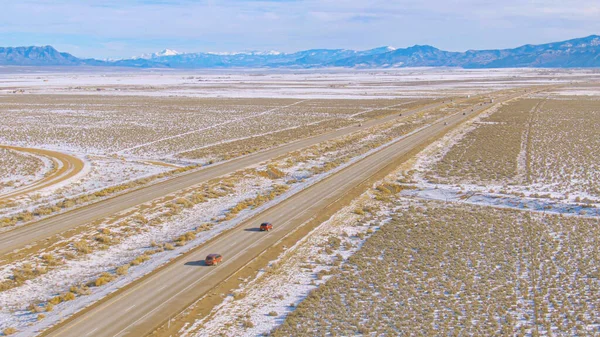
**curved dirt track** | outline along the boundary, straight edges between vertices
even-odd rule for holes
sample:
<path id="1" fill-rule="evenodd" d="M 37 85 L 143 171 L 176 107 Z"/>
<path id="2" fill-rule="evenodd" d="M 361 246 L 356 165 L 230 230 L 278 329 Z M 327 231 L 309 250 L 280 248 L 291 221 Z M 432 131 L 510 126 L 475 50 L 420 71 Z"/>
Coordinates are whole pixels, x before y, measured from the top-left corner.
<path id="1" fill-rule="evenodd" d="M 39 149 L 0 145 L 0 148 L 3 148 L 15 151 L 30 153 L 48 158 L 54 162 L 54 168 L 50 173 L 41 179 L 36 181 L 31 184 L 22 187 L 18 189 L 4 194 L 0 194 L 0 200 L 13 198 L 42 189 L 62 182 L 76 175 L 84 169 L 84 162 L 80 159 L 70 155 L 54 151 Z"/>

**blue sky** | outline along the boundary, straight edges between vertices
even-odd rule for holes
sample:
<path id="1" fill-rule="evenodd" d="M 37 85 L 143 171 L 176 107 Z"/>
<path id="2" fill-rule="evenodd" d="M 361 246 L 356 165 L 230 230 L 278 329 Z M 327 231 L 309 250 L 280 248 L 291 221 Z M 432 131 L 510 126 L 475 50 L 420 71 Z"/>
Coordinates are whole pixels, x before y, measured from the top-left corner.
<path id="1" fill-rule="evenodd" d="M 584 0 L 543 1 L 491 0 L 420 1 L 416 0 L 383 1 L 375 0 L 183 0 L 176 1 L 164 0 L 0 0 L 0 46 L 49 45 L 81 57 L 112 58 L 129 57 L 169 48 L 184 52 L 219 51 L 275 50 L 287 52 L 313 48 L 335 48 L 366 49 L 385 45 L 404 47 L 416 44 L 429 44 L 443 49 L 457 51 L 476 49 L 513 47 L 528 43 L 543 43 L 600 33 L 600 2 Z"/>

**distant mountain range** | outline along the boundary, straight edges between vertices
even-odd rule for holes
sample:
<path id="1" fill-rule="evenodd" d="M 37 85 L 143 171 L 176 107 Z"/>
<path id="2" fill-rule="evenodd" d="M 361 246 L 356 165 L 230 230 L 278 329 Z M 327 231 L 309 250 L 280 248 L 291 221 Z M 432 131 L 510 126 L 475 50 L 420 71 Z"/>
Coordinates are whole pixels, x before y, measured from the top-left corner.
<path id="1" fill-rule="evenodd" d="M 363 51 L 340 49 L 314 49 L 292 53 L 268 52 L 214 53 L 182 53 L 167 49 L 157 53 L 128 59 L 105 61 L 93 59 L 80 59 L 68 53 L 60 53 L 51 46 L 35 47 L 16 47 L 0 48 L 0 65 L 33 66 L 114 66 L 121 67 L 199 69 L 218 68 L 312 68 L 335 67 L 360 68 L 434 67 L 489 68 L 511 68 L 515 67 L 556 68 L 600 67 L 600 36 L 593 35 L 587 37 L 539 45 L 526 45 L 511 49 L 489 50 L 469 50 L 465 52 L 449 52 L 426 45 L 417 45 L 407 48 L 382 47 Z"/>

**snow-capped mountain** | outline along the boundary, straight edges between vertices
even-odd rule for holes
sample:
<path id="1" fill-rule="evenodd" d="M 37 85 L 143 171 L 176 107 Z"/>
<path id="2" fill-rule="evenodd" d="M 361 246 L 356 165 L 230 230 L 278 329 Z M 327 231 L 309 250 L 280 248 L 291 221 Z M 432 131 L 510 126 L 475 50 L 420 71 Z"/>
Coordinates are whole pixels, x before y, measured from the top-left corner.
<path id="1" fill-rule="evenodd" d="M 217 55 L 225 56 L 242 55 L 279 55 L 284 54 L 281 52 L 272 50 L 270 51 L 253 51 L 233 52 L 206 52 L 206 54 Z"/>
<path id="2" fill-rule="evenodd" d="M 0 48 L 0 65 L 14 65 L 109 66 L 146 68 L 170 68 L 193 69 L 216 68 L 309 68 L 332 67 L 365 68 L 408 67 L 438 67 L 489 68 L 526 67 L 568 68 L 581 67 L 600 67 L 600 36 L 592 35 L 587 37 L 552 43 L 537 45 L 526 45 L 511 49 L 489 50 L 470 50 L 463 52 L 449 52 L 426 45 L 417 45 L 406 48 L 381 47 L 362 51 L 343 49 L 314 49 L 288 53 L 274 51 L 260 52 L 255 51 L 227 53 L 216 52 L 182 53 L 168 49 L 141 57 L 112 61 L 103 61 L 91 59 L 80 59 L 67 53 L 60 53 L 50 46 L 40 47 L 32 47 Z"/>
<path id="3" fill-rule="evenodd" d="M 148 54 L 144 54 L 138 57 L 132 58 L 135 59 L 145 59 L 149 60 L 161 57 L 175 56 L 183 53 L 170 49 L 164 49 L 164 50 L 154 53 Z"/>

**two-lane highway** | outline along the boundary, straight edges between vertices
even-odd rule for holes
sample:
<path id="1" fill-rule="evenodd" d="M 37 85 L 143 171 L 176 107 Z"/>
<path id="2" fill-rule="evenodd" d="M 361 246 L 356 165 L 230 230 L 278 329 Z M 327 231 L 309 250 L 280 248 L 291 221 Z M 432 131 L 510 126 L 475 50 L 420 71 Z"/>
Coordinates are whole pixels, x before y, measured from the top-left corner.
<path id="1" fill-rule="evenodd" d="M 210 242 L 188 253 L 184 258 L 177 260 L 103 302 L 89 309 L 81 315 L 64 323 L 48 334 L 52 336 L 143 336 L 188 306 L 211 289 L 303 223 L 322 212 L 330 205 L 346 195 L 379 172 L 392 166 L 405 154 L 434 140 L 451 128 L 473 115 L 471 109 L 467 109 L 465 115 L 458 113 L 443 119 L 404 137 L 384 148 L 362 159 L 304 190 L 290 197 Z M 225 261 L 217 267 L 208 267 L 203 265 L 202 261 L 208 253 L 221 253 Z M 275 229 L 269 232 L 259 232 L 254 229 L 264 220 L 274 223 Z M 476 114 L 490 106 L 486 105 L 474 108 Z M 497 100 L 503 101 L 513 96 Z"/>
<path id="2" fill-rule="evenodd" d="M 304 148 L 367 128 L 443 106 L 444 102 L 430 104 L 404 112 L 402 117 L 395 115 L 363 122 L 360 128 L 354 125 L 320 135 L 299 140 L 271 149 L 255 153 L 174 177 L 158 183 L 85 206 L 7 231 L 0 234 L 0 255 L 22 248 L 35 242 L 96 220 L 101 219 L 163 196 L 245 168 L 290 152 Z"/>

